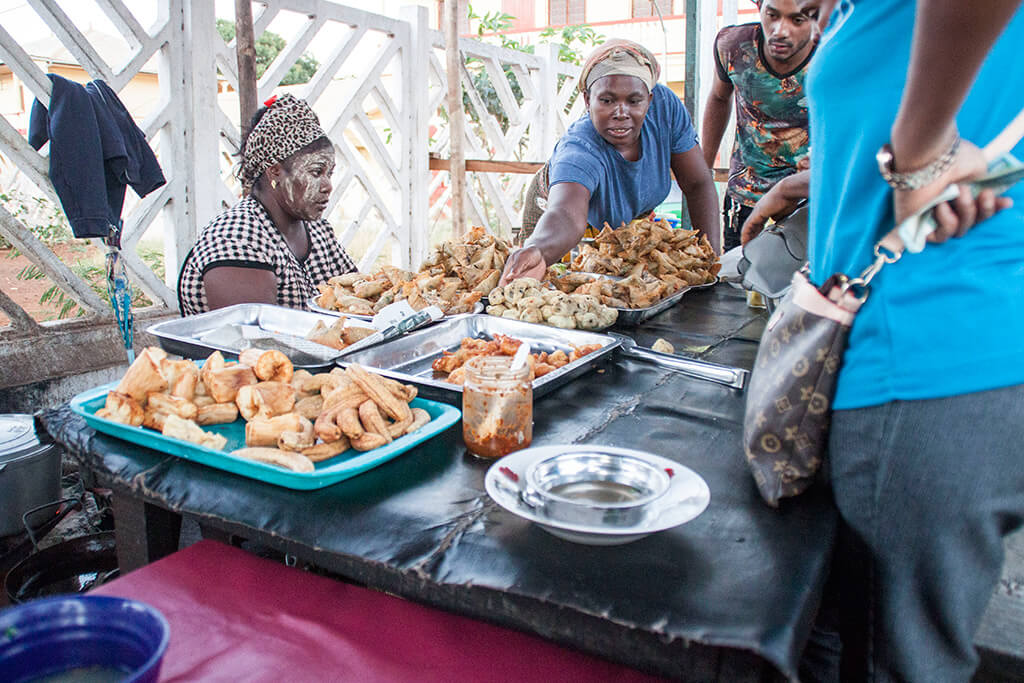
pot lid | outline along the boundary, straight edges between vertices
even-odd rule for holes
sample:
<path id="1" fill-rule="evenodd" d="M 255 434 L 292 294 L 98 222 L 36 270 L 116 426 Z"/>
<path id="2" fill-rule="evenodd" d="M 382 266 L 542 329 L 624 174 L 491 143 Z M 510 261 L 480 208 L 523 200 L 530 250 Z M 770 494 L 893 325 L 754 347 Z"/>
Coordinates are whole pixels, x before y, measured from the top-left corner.
<path id="1" fill-rule="evenodd" d="M 8 462 L 19 459 L 24 456 L 34 454 L 44 447 L 48 448 L 51 444 L 42 442 L 36 433 L 33 416 L 24 414 L 0 414 L 0 463 Z"/>

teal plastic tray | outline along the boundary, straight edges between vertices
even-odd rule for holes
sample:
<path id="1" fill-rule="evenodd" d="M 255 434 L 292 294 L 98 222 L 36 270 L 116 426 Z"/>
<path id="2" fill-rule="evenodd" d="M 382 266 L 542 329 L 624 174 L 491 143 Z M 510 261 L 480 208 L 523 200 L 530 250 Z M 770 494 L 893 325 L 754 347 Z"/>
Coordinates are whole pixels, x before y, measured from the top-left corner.
<path id="1" fill-rule="evenodd" d="M 123 424 L 96 416 L 95 412 L 104 406 L 107 393 L 117 385 L 113 383 L 80 393 L 69 402 L 72 411 L 83 417 L 87 424 L 97 431 L 188 460 L 282 487 L 301 490 L 318 489 L 352 477 L 388 461 L 452 426 L 460 420 L 461 412 L 453 406 L 420 398 L 413 399 L 410 406 L 425 409 L 432 419 L 428 424 L 416 431 L 405 435 L 384 446 L 368 451 L 362 452 L 351 449 L 334 457 L 315 464 L 315 471 L 307 473 L 296 472 L 272 465 L 233 456 L 228 452 L 245 446 L 244 439 L 245 422 L 241 419 L 229 424 L 205 426 L 203 430 L 224 435 L 227 439 L 226 451 L 221 451 L 171 438 L 153 430 Z"/>

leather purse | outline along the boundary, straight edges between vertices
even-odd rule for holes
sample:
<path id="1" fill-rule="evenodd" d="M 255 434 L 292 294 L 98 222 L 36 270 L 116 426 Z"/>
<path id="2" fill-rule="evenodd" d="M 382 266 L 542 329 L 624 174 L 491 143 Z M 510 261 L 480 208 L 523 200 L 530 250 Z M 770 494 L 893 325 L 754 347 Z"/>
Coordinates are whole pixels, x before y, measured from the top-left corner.
<path id="1" fill-rule="evenodd" d="M 766 227 L 755 237 L 742 247 L 742 255 L 737 263 L 737 270 L 742 277 L 742 288 L 760 293 L 770 299 L 781 299 L 789 289 L 793 275 L 807 262 L 808 212 L 807 203 L 805 199 L 791 214 Z"/>

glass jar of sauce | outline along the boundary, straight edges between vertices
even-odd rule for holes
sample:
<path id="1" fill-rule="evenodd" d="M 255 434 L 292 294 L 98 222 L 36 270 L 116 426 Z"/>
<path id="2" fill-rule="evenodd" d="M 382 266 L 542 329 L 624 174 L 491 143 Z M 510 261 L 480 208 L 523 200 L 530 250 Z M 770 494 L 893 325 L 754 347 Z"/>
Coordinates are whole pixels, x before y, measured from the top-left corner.
<path id="1" fill-rule="evenodd" d="M 515 370 L 511 369 L 512 358 L 507 356 L 476 356 L 466 362 L 462 404 L 463 437 L 469 453 L 482 458 L 495 459 L 529 446 L 532 440 L 532 388 L 529 363 Z"/>

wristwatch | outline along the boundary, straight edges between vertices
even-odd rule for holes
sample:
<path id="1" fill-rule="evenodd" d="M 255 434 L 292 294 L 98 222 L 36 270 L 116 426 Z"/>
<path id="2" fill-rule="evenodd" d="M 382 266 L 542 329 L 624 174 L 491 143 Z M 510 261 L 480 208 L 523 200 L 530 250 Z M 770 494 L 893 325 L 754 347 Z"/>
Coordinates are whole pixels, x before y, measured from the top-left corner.
<path id="1" fill-rule="evenodd" d="M 952 165 L 960 146 L 961 138 L 957 135 L 949 149 L 937 158 L 925 166 L 916 170 L 908 172 L 898 172 L 893 169 L 893 155 L 891 147 L 888 143 L 884 144 L 876 154 L 879 171 L 883 179 L 893 188 L 899 190 L 914 190 L 929 184 L 935 180 Z"/>

